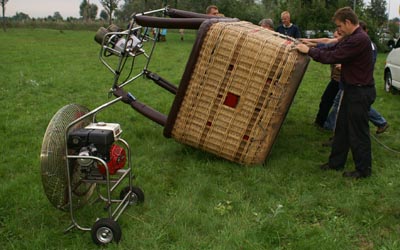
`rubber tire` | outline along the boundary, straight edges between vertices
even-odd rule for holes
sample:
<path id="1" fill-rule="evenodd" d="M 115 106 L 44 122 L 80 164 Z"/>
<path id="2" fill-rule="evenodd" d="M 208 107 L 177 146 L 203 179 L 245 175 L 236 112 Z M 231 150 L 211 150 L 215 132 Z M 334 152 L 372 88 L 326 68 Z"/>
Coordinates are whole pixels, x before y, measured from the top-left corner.
<path id="1" fill-rule="evenodd" d="M 105 245 L 111 242 L 119 243 L 121 239 L 122 233 L 120 225 L 114 220 L 109 218 L 101 218 L 95 222 L 91 229 L 91 234 L 93 242 L 98 245 Z"/>
<path id="2" fill-rule="evenodd" d="M 389 93 L 389 92 L 393 94 L 398 94 L 399 92 L 399 90 L 394 87 L 393 86 L 391 73 L 390 71 L 386 71 L 385 73 L 384 90 Z"/>
<path id="3" fill-rule="evenodd" d="M 387 45 L 390 52 L 392 49 L 394 49 L 395 45 L 396 44 L 394 40 L 389 40 L 387 43 Z"/>
<path id="4" fill-rule="evenodd" d="M 393 87 L 392 85 L 392 81 L 391 72 L 390 71 L 386 71 L 384 77 L 384 88 L 385 92 L 390 93 L 388 92 L 392 92 Z"/>
<path id="5" fill-rule="evenodd" d="M 132 186 L 132 191 L 133 195 L 130 199 L 130 200 L 129 204 L 131 205 L 136 204 L 143 203 L 145 199 L 144 192 L 139 188 L 140 187 Z M 120 199 L 122 200 L 130 190 L 130 188 L 128 185 L 127 187 L 123 188 L 120 193 Z"/>

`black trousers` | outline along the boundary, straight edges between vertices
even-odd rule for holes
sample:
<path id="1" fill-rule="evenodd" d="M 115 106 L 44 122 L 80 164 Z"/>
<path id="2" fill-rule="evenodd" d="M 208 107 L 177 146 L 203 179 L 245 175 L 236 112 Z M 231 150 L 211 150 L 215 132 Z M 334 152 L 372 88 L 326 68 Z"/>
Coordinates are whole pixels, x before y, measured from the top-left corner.
<path id="1" fill-rule="evenodd" d="M 339 82 L 333 79 L 331 79 L 326 88 L 322 96 L 321 95 L 321 100 L 319 105 L 319 109 L 315 119 L 315 123 L 316 123 L 321 127 L 323 127 L 326 120 L 328 116 L 330 110 L 332 106 L 337 93 L 339 89 Z"/>
<path id="2" fill-rule="evenodd" d="M 371 106 L 375 99 L 376 95 L 375 86 L 365 87 L 361 87 L 345 84 L 344 87 L 343 95 L 339 110 L 331 152 L 329 159 L 329 165 L 334 168 L 339 169 L 343 169 L 346 162 L 349 149 L 351 150 L 356 169 L 356 170 L 366 175 L 371 175 L 372 160 L 371 153 L 371 143 L 369 131 L 369 117 L 368 113 Z"/>

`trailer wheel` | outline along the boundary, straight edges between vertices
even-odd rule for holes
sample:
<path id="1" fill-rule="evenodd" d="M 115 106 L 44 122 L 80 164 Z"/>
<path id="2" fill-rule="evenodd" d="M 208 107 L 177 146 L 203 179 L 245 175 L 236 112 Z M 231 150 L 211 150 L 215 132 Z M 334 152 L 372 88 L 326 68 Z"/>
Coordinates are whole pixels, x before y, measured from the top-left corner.
<path id="1" fill-rule="evenodd" d="M 111 242 L 114 242 L 118 243 L 120 241 L 122 234 L 120 226 L 117 222 L 112 219 L 108 218 L 102 218 L 98 220 L 97 220 L 92 227 L 91 232 L 92 239 L 95 244 L 99 245 L 103 245 L 107 244 Z"/>
<path id="2" fill-rule="evenodd" d="M 144 202 L 144 194 L 142 190 L 138 187 L 134 186 L 132 186 L 132 192 L 129 198 L 129 203 L 130 205 L 142 203 Z M 129 193 L 130 189 L 130 187 L 128 186 L 121 190 L 120 194 L 120 198 L 121 200 Z"/>

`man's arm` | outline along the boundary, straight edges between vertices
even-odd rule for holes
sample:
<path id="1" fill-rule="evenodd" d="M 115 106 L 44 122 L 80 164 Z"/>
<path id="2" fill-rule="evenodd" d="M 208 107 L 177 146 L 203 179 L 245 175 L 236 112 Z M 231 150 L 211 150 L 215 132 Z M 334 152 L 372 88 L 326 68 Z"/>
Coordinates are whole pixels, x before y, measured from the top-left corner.
<path id="1" fill-rule="evenodd" d="M 300 52 L 306 54 L 308 54 L 310 48 L 306 45 L 301 43 L 297 45 L 296 44 L 296 49 Z"/>

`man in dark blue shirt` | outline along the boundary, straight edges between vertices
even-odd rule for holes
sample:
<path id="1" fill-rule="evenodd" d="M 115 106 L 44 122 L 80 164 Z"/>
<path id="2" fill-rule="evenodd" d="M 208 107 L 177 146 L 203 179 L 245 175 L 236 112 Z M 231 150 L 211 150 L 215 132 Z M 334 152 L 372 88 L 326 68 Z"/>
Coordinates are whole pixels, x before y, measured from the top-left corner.
<path id="1" fill-rule="evenodd" d="M 290 17 L 290 13 L 287 11 L 285 11 L 281 13 L 281 20 L 282 22 L 278 27 L 276 31 L 280 33 L 297 39 L 301 37 L 300 31 L 298 27 L 292 23 L 291 22 Z"/>
<path id="2" fill-rule="evenodd" d="M 299 44 L 295 47 L 302 53 L 306 53 L 316 61 L 326 64 L 341 64 L 341 81 L 344 86 L 342 100 L 341 100 L 329 162 L 321 166 L 321 169 L 326 170 L 331 169 L 336 170 L 340 170 L 344 169 L 349 150 L 351 150 L 356 170 L 344 173 L 343 177 L 360 178 L 364 178 L 371 175 L 372 160 L 371 157 L 371 143 L 369 131 L 369 110 L 376 97 L 375 84 L 373 76 L 373 63 L 371 42 L 368 36 L 359 25 L 358 17 L 350 7 L 344 7 L 336 11 L 333 17 L 338 32 L 345 38 L 334 46 L 329 48 L 310 48 L 304 44 Z"/>

